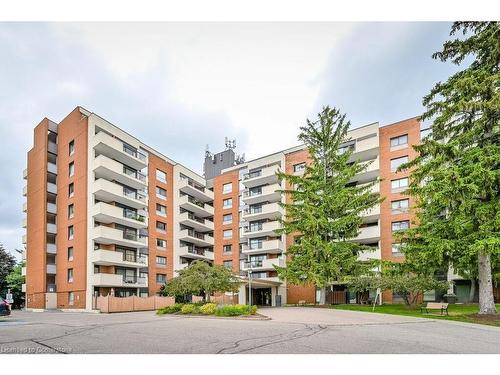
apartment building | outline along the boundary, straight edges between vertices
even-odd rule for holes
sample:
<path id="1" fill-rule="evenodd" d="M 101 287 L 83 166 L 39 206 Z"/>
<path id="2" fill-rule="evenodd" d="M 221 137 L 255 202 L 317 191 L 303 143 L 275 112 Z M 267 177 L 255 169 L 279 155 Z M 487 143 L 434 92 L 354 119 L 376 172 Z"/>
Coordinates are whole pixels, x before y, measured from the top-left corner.
<path id="1" fill-rule="evenodd" d="M 223 265 L 241 276 L 243 282 L 238 293 L 239 302 L 271 306 L 302 301 L 314 303 L 318 297 L 315 287 L 288 284 L 278 278 L 274 266 L 287 266 L 287 248 L 294 240 L 293 236 L 277 234 L 284 211 L 280 205 L 284 198 L 277 190 L 285 187 L 275 174 L 279 170 L 292 174 L 302 174 L 309 159 L 305 146 L 297 146 L 248 161 L 236 156 L 231 145 L 217 155 L 206 153 L 203 176 L 170 159 L 99 116 L 78 106 L 59 123 L 45 119 L 35 127 L 33 147 L 28 153 L 24 193 L 26 197 L 23 241 L 26 245 L 26 282 L 25 287 L 27 308 L 92 309 L 93 297 L 97 295 L 146 296 L 158 293 L 162 285 L 195 260 Z M 416 117 L 385 126 L 374 123 L 351 130 L 348 134 L 349 141 L 338 151 L 353 149 L 352 159 L 367 163 L 367 169 L 355 177 L 351 183 L 360 184 L 376 182 L 372 189 L 384 198 L 382 203 L 363 214 L 363 223 L 356 241 L 372 246 L 374 250 L 359 255 L 363 261 L 371 258 L 397 261 L 404 260 L 399 245 L 394 238 L 394 233 L 411 225 L 409 209 L 414 202 L 402 192 L 408 187 L 408 172 L 398 172 L 397 167 L 416 155 L 411 145 L 418 144 L 424 131 Z M 399 301 L 400 296 L 387 291 L 382 297 L 383 302 Z M 349 296 L 351 302 L 356 302 L 356 295 L 352 292 Z M 460 279 L 451 272 L 447 279 Z M 346 290 L 342 285 L 334 289 Z"/>
<path id="2" fill-rule="evenodd" d="M 213 193 L 205 188 L 204 178 L 144 144 L 134 137 L 95 114 L 78 107 L 59 123 L 45 119 L 35 127 L 33 148 L 28 152 L 27 168 L 24 172 L 26 202 L 22 210 L 27 213 L 22 225 L 27 229 L 23 241 L 26 245 L 26 282 L 25 287 L 27 307 L 35 309 L 54 308 L 92 309 L 93 297 L 97 295 L 140 296 L 154 295 L 166 281 L 174 276 L 175 272 L 198 258 L 213 263 L 214 223 Z"/>

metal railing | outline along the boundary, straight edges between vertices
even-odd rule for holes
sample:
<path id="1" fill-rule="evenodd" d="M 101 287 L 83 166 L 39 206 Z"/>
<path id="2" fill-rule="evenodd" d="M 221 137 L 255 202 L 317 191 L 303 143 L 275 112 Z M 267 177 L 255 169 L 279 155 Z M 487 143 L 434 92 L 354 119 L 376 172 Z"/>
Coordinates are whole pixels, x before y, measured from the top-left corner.
<path id="1" fill-rule="evenodd" d="M 192 203 L 202 208 L 204 208 L 205 204 L 203 202 L 199 201 L 194 198 L 190 196 L 188 196 L 188 202 Z"/>
<path id="2" fill-rule="evenodd" d="M 128 154 L 142 161 L 146 161 L 147 157 L 146 155 L 135 149 L 132 149 L 131 146 L 127 146 L 126 144 L 123 144 L 123 151 Z"/>
<path id="3" fill-rule="evenodd" d="M 247 173 L 243 175 L 243 179 L 245 180 L 257 177 L 260 177 L 262 174 L 262 170 L 258 170 L 260 171 L 255 171 Z"/>
<path id="4" fill-rule="evenodd" d="M 261 223 L 257 223 L 259 224 L 253 224 L 249 226 L 244 228 L 244 231 L 247 232 L 261 231 L 263 228 L 263 224 Z"/>
<path id="5" fill-rule="evenodd" d="M 137 220 L 135 221 L 145 222 L 145 217 L 141 215 L 137 214 L 137 211 L 125 208 L 123 210 L 123 217 L 130 219 Z"/>
<path id="6" fill-rule="evenodd" d="M 252 190 L 248 189 L 243 192 L 243 196 L 246 197 L 251 197 L 261 195 L 263 194 L 263 192 L 262 188 Z"/>

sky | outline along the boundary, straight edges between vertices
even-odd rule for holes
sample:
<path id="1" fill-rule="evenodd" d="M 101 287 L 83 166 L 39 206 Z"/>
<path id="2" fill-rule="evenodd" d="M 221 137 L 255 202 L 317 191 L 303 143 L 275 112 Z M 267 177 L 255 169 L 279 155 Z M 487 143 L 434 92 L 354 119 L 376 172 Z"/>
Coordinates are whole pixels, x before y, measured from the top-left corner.
<path id="1" fill-rule="evenodd" d="M 0 155 L 0 242 L 10 251 L 21 249 L 23 189 L 22 171 L 26 166 L 26 153 L 32 147 L 34 127 L 45 117 L 57 122 L 78 105 L 98 114 L 174 160 L 201 173 L 206 145 L 213 152 L 223 151 L 225 137 L 237 140 L 237 153 L 245 153 L 247 160 L 296 145 L 299 128 L 307 118 L 313 119 L 324 105 L 337 106 L 350 120 L 353 128 L 375 122 L 382 126 L 421 114 L 423 109 L 421 101 L 436 82 L 444 80 L 458 68 L 435 60 L 430 57 L 449 37 L 450 23 L 125 23 L 5 23 L 0 23 Z"/>

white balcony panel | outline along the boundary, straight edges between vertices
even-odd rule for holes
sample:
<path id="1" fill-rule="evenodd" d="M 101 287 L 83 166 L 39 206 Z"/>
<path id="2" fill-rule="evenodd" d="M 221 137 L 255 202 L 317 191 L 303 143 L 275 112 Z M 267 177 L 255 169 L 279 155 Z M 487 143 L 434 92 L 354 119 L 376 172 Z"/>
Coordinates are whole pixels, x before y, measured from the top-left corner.
<path id="1" fill-rule="evenodd" d="M 261 192 L 252 192 L 249 190 L 245 190 L 243 193 L 243 202 L 248 205 L 266 202 L 276 202 L 281 201 L 281 194 L 278 190 L 282 189 L 279 184 L 273 184 L 271 185 L 266 185 L 261 188 Z"/>
<path id="2" fill-rule="evenodd" d="M 242 253 L 248 255 L 261 254 L 270 253 L 277 254 L 285 252 L 285 244 L 280 240 L 276 239 L 274 240 L 267 240 L 263 241 L 258 244 L 253 244 L 252 248 L 248 244 L 244 244 L 242 248 Z"/>
<path id="3" fill-rule="evenodd" d="M 123 278 L 124 276 L 117 274 L 98 273 L 91 276 L 91 282 L 93 286 L 110 287 L 147 287 L 148 281 L 146 277 Z"/>
<path id="4" fill-rule="evenodd" d="M 252 209 L 248 208 L 243 211 L 243 219 L 247 221 L 266 219 L 276 219 L 282 217 L 284 213 L 283 208 L 277 203 L 266 204 L 262 205 L 260 209 Z"/>
<path id="5" fill-rule="evenodd" d="M 46 270 L 47 268 L 47 274 L 56 274 L 56 265 L 54 264 L 47 264 Z"/>
<path id="6" fill-rule="evenodd" d="M 214 254 L 212 251 L 202 250 L 196 250 L 192 247 L 186 246 L 180 246 L 178 251 L 178 255 L 182 257 L 197 260 L 204 260 L 213 261 L 214 259 Z M 179 269 L 186 268 L 184 267 L 183 267 Z"/>
<path id="7" fill-rule="evenodd" d="M 28 175 L 28 170 L 26 167 L 23 171 L 23 179 L 27 179 Z"/>
<path id="8" fill-rule="evenodd" d="M 22 221 L 22 228 L 26 228 L 27 226 L 27 218 L 23 218 Z"/>
<path id="9" fill-rule="evenodd" d="M 47 232 L 53 234 L 57 234 L 57 225 L 52 223 L 47 223 Z"/>
<path id="10" fill-rule="evenodd" d="M 22 267 L 21 271 L 21 275 L 24 276 L 26 276 L 26 267 Z"/>
<path id="11" fill-rule="evenodd" d="M 259 226 L 253 226 L 255 227 L 249 226 L 248 228 L 244 228 L 243 235 L 248 238 L 259 237 L 270 236 L 274 236 L 278 235 L 274 232 L 280 228 L 280 223 L 276 221 L 271 222 L 266 222 Z"/>
<path id="12" fill-rule="evenodd" d="M 214 230 L 214 222 L 207 219 L 196 218 L 191 214 L 187 212 L 185 212 L 179 215 L 179 221 L 180 223 L 188 226 L 193 228 L 197 231 L 202 232 L 209 232 Z"/>
<path id="13" fill-rule="evenodd" d="M 47 212 L 54 214 L 57 214 L 57 208 L 56 204 L 52 203 L 47 203 Z"/>
<path id="14" fill-rule="evenodd" d="M 180 179 L 179 186 L 179 190 L 194 197 L 199 201 L 206 202 L 213 201 L 214 197 L 214 192 L 204 187 L 200 187 L 195 184 L 187 179 L 183 178 L 184 179 Z"/>
<path id="15" fill-rule="evenodd" d="M 204 247 L 213 246 L 214 244 L 214 239 L 213 237 L 206 234 L 202 236 L 198 237 L 196 237 L 196 235 L 193 231 L 186 229 L 179 231 L 179 239 L 183 241 L 189 242 L 194 244 L 197 246 Z"/>
<path id="16" fill-rule="evenodd" d="M 95 181 L 93 189 L 96 198 L 103 201 L 108 202 L 118 202 L 125 205 L 138 209 L 143 208 L 147 206 L 147 200 L 145 196 L 130 194 L 125 194 L 123 186 L 117 184 L 107 180 L 101 178 Z"/>
<path id="17" fill-rule="evenodd" d="M 22 236 L 22 244 L 26 244 L 27 242 L 27 235 L 25 234 L 23 235 Z"/>
<path id="18" fill-rule="evenodd" d="M 141 153 L 142 152 L 135 153 L 131 151 L 125 151 L 124 144 L 121 140 L 117 139 L 106 133 L 101 131 L 94 138 L 94 148 L 99 154 L 103 154 L 135 169 L 141 170 L 147 166 L 147 156 Z"/>
<path id="19" fill-rule="evenodd" d="M 358 259 L 361 261 L 366 261 L 372 259 L 381 259 L 381 252 L 380 248 L 376 247 L 373 251 L 365 251 L 361 252 L 358 256 Z"/>
<path id="20" fill-rule="evenodd" d="M 47 168 L 48 172 L 55 174 L 57 174 L 57 165 L 53 163 L 49 162 L 47 164 Z"/>
<path id="21" fill-rule="evenodd" d="M 47 184 L 47 191 L 50 193 L 57 194 L 57 185 L 49 182 Z"/>
<path id="22" fill-rule="evenodd" d="M 147 239 L 136 236 L 128 238 L 124 238 L 124 232 L 118 229 L 103 226 L 99 226 L 92 229 L 92 239 L 97 242 L 103 244 L 113 244 L 130 247 L 139 248 L 147 247 Z"/>
<path id="23" fill-rule="evenodd" d="M 362 216 L 365 221 L 372 221 L 377 219 L 380 215 L 380 204 L 378 204 L 373 207 L 361 213 Z"/>
<path id="24" fill-rule="evenodd" d="M 57 252 L 57 248 L 56 244 L 52 244 L 48 243 L 47 246 L 47 253 L 52 254 L 56 254 Z"/>
<path id="25" fill-rule="evenodd" d="M 368 165 L 366 170 L 364 172 L 360 173 L 353 178 L 353 181 L 357 181 L 359 184 L 363 184 L 374 180 L 378 178 L 379 176 L 379 166 L 380 160 L 378 156 L 376 158 L 365 162 Z"/>
<path id="26" fill-rule="evenodd" d="M 105 203 L 106 202 L 98 202 L 92 209 L 92 215 L 97 221 L 108 224 L 112 223 L 116 223 L 135 228 L 145 228 L 149 225 L 146 216 L 134 215 L 133 212 L 127 211 L 120 207 Z"/>
<path id="27" fill-rule="evenodd" d="M 360 231 L 359 235 L 353 240 L 355 241 L 363 243 L 367 243 L 377 241 L 380 237 L 380 226 L 376 225 L 374 226 L 370 226 L 361 228 Z"/>
<path id="28" fill-rule="evenodd" d="M 100 155 L 94 159 L 94 170 L 96 178 L 103 178 L 109 180 L 114 180 L 131 187 L 135 189 L 142 189 L 146 188 L 147 184 L 146 176 L 139 173 L 135 174 L 128 174 L 124 172 L 124 168 L 123 164 L 117 161 L 111 159 L 104 155 Z"/>
<path id="29" fill-rule="evenodd" d="M 27 210 L 27 202 L 24 202 L 23 205 L 23 212 L 25 212 L 26 214 Z"/>
<path id="30" fill-rule="evenodd" d="M 271 259 L 265 259 L 261 261 L 250 261 L 252 262 L 242 261 L 241 264 L 241 271 L 248 271 L 250 268 L 254 272 L 269 271 L 273 271 L 275 270 L 274 266 L 285 267 L 285 260 L 282 258 L 275 258 Z"/>
<path id="31" fill-rule="evenodd" d="M 124 254 L 118 251 L 114 251 L 102 249 L 92 251 L 90 258 L 92 262 L 97 265 L 110 266 L 114 265 L 128 267 L 139 267 L 137 268 L 147 267 L 148 263 L 148 259 L 146 255 L 137 256 L 133 258 L 128 258 L 124 256 Z"/>
<path id="32" fill-rule="evenodd" d="M 192 198 L 187 195 L 179 197 L 179 206 L 194 213 L 197 216 L 202 218 L 209 217 L 214 215 L 214 210 L 213 206 L 211 206 L 202 202 L 197 201 L 197 200 Z"/>
<path id="33" fill-rule="evenodd" d="M 24 282 L 22 285 L 22 290 L 21 290 L 24 294 L 26 291 L 26 285 Z"/>
<path id="34" fill-rule="evenodd" d="M 26 198 L 27 194 L 27 186 L 24 186 L 23 189 L 23 196 L 25 196 Z"/>
<path id="35" fill-rule="evenodd" d="M 259 172 L 259 170 L 247 173 L 243 177 L 242 183 L 247 187 L 253 187 L 266 184 L 274 184 L 278 182 L 278 178 L 276 174 L 279 169 L 279 165 L 271 165 L 273 166 L 263 167 Z"/>

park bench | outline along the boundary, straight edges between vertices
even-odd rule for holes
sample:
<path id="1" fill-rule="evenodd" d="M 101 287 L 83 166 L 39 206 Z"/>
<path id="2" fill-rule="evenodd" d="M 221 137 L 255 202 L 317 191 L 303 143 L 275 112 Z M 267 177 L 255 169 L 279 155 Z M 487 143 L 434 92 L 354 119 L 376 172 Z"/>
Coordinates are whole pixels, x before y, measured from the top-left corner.
<path id="1" fill-rule="evenodd" d="M 424 309 L 426 313 L 429 313 L 429 310 L 440 310 L 441 315 L 443 315 L 445 311 L 447 316 L 448 314 L 448 303 L 442 303 L 432 302 L 428 302 L 425 306 L 421 306 L 421 312 L 423 313 Z"/>

